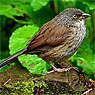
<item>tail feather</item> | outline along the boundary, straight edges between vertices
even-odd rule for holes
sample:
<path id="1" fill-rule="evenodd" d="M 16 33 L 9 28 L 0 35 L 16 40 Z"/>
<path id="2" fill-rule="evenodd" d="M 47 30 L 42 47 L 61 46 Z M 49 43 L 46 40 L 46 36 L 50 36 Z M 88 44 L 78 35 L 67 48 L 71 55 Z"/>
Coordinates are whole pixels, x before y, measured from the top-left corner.
<path id="1" fill-rule="evenodd" d="M 23 49 L 12 55 L 8 57 L 4 60 L 1 62 L 0 63 L 0 68 L 1 68 L 7 64 L 12 60 L 17 57 L 25 53 L 27 50 L 25 47 L 24 49 Z"/>

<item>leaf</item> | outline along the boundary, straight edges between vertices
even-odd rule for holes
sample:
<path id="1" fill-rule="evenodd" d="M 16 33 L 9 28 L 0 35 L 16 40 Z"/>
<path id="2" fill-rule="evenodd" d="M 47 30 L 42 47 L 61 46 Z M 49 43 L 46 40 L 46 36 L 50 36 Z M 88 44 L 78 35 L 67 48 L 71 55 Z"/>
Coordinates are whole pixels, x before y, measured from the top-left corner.
<path id="1" fill-rule="evenodd" d="M 90 74 L 92 72 L 94 75 L 95 71 L 95 56 L 94 54 L 94 59 L 92 61 L 88 62 L 85 60 L 81 58 L 78 62 L 78 66 L 83 67 L 83 69 L 85 72 Z"/>
<path id="2" fill-rule="evenodd" d="M 88 62 L 82 58 L 79 58 L 78 62 L 77 60 L 77 64 L 78 66 L 83 68 L 83 70 L 86 74 L 88 78 L 92 78 L 91 77 L 93 74 L 93 79 L 95 79 L 95 54 L 93 57 L 93 60 L 89 62 Z"/>
<path id="3" fill-rule="evenodd" d="M 24 3 L 28 3 L 32 1 L 30 0 L 0 0 L 1 4 L 2 2 L 5 3 L 10 3 L 17 2 Z"/>
<path id="4" fill-rule="evenodd" d="M 35 25 L 30 26 L 32 25 L 25 26 L 27 25 L 24 26 L 20 28 L 19 28 L 13 32 L 10 38 L 9 43 L 10 54 L 13 54 L 20 50 L 24 48 L 29 40 L 33 35 L 36 31 L 37 33 L 37 30 L 40 28 L 33 26 Z"/>
<path id="5" fill-rule="evenodd" d="M 29 55 L 22 55 L 18 57 L 19 60 L 22 65 L 27 68 L 29 72 L 31 72 L 33 74 L 42 74 L 40 75 L 45 74 L 46 71 L 47 73 L 46 62 L 40 58 L 36 55 L 31 55 L 27 54 Z"/>
<path id="6" fill-rule="evenodd" d="M 17 22 L 25 24 L 30 24 L 30 23 L 28 20 L 27 22 L 22 20 L 23 19 L 20 20 L 16 19 L 16 16 L 20 17 L 18 16 L 24 17 L 24 14 L 28 14 L 26 15 L 31 16 L 31 7 L 28 5 L 23 3 L 12 1 L 14 2 L 10 2 L 6 1 L 7 2 L 1 2 L 0 7 L 0 15 L 3 15 L 16 21 Z"/>
<path id="7" fill-rule="evenodd" d="M 54 17 L 54 11 L 49 7 L 40 8 L 42 9 L 38 11 L 33 11 L 32 8 L 32 6 L 31 6 L 29 1 L 26 2 L 25 3 L 26 0 L 23 2 L 22 2 L 19 0 L 17 2 L 14 0 L 12 2 L 8 2 L 11 0 L 7 0 L 0 3 L 3 3 L 1 4 L 0 5 L 0 9 L 3 9 L 1 10 L 0 11 L 0 15 L 3 15 L 14 20 L 15 21 L 22 24 L 36 24 L 36 25 L 41 27 L 43 24 L 50 20 Z M 47 1 L 42 1 L 45 2 Z M 31 0 L 30 1 L 33 2 Z M 41 0 L 40 2 L 42 2 Z"/>
<path id="8" fill-rule="evenodd" d="M 29 40 L 38 29 L 38 27 L 35 27 L 33 24 L 32 26 L 30 25 L 26 26 L 24 26 L 18 29 L 13 32 L 11 37 L 10 38 L 9 45 L 10 53 L 11 55 L 24 48 Z M 20 62 L 21 64 L 22 62 L 22 65 L 28 69 L 31 73 L 36 74 L 44 74 L 44 71 L 45 73 L 47 69 L 46 64 L 47 63 L 40 58 L 36 56 L 38 55 L 24 55 L 26 54 L 23 55 L 18 57 L 18 58 Z"/>
<path id="9" fill-rule="evenodd" d="M 32 0 L 31 3 L 31 5 L 34 11 L 40 10 L 42 7 L 47 5 L 49 1 L 50 0 Z"/>
<path id="10" fill-rule="evenodd" d="M 54 11 L 49 7 L 43 7 L 45 8 L 41 8 L 41 10 L 37 11 L 33 12 L 35 11 L 32 11 L 32 16 L 31 14 L 32 18 L 32 21 L 37 25 L 40 27 L 47 22 L 52 19 L 55 15 Z"/>
<path id="11" fill-rule="evenodd" d="M 91 1 L 93 2 L 85 0 L 83 2 L 83 4 L 86 4 L 89 8 L 91 10 L 95 9 L 95 1 Z"/>
<path id="12" fill-rule="evenodd" d="M 77 7 L 79 7 L 81 9 L 82 8 L 84 10 L 84 9 L 87 9 L 85 8 L 86 7 L 86 4 L 89 7 L 90 10 L 92 10 L 95 9 L 95 1 L 94 0 L 76 0 L 76 2 L 79 2 L 77 3 Z M 80 5 L 80 2 L 81 2 L 81 5 Z M 82 5 L 82 6 L 81 5 Z M 81 6 L 81 7 L 80 7 Z"/>
<path id="13" fill-rule="evenodd" d="M 11 18 L 17 20 L 13 17 L 16 16 L 22 16 L 24 15 L 20 12 L 18 13 L 15 8 L 14 9 L 11 5 L 2 3 L 1 5 L 0 3 L 0 15 L 4 15 Z"/>

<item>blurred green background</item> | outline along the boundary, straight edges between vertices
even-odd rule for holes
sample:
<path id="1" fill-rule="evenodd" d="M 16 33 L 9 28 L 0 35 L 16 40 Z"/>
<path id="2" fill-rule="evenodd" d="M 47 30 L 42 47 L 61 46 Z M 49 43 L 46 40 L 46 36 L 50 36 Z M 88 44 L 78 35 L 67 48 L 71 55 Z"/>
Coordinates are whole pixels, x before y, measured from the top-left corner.
<path id="1" fill-rule="evenodd" d="M 73 65 L 73 66 L 77 66 L 83 70 L 88 78 L 91 78 L 95 80 L 95 0 L 0 0 L 0 59 L 2 60 L 12 54 L 23 48 L 25 48 L 24 47 L 28 41 L 37 30 L 44 24 L 50 20 L 56 15 L 62 11 L 67 8 L 76 8 L 80 9 L 85 12 L 91 15 L 91 17 L 90 17 L 86 20 L 87 34 L 83 42 L 80 47 L 74 55 L 69 59 Z M 39 58 L 35 55 L 29 55 L 27 56 L 23 55 L 18 58 L 21 64 L 28 69 L 31 73 L 36 74 L 42 74 L 46 71 L 47 71 L 49 67 L 43 60 Z M 6 66 L 0 70 L 1 71 L 5 70 L 9 65 Z"/>

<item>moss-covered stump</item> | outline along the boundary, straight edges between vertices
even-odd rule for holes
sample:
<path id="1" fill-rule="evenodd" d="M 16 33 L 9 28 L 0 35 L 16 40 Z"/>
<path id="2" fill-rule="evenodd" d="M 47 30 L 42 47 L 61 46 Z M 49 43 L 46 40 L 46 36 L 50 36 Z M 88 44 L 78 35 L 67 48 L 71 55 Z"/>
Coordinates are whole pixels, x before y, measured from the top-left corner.
<path id="1" fill-rule="evenodd" d="M 87 95 L 95 95 L 95 84 L 91 85 L 93 84 L 85 78 L 81 72 L 76 72 L 76 71 L 72 69 L 73 70 L 71 70 L 68 72 L 61 73 L 57 72 L 54 72 L 46 75 L 39 78 L 40 82 L 42 79 L 42 81 L 46 81 L 44 82 L 49 86 L 45 89 L 45 93 L 51 95 L 58 95 L 62 94 L 71 95 L 80 95 L 85 92 L 87 91 L 90 93 Z"/>
<path id="2" fill-rule="evenodd" d="M 53 72 L 45 75 L 45 76 L 38 77 L 33 79 L 29 79 L 28 81 L 19 81 L 11 82 L 3 86 L 0 91 L 0 95 L 65 95 L 63 94 L 68 95 L 82 95 L 80 94 L 86 95 L 82 93 L 86 93 L 84 92 L 90 93 L 87 95 L 95 95 L 94 93 L 95 93 L 94 85 L 90 84 L 92 83 L 90 82 L 83 77 L 83 75 L 78 72 L 77 72 L 74 70 L 69 70 L 71 71 L 61 73 L 57 72 Z"/>
<path id="3" fill-rule="evenodd" d="M 30 73 L 29 72 L 26 68 L 22 67 L 21 64 L 17 63 L 14 64 L 16 65 L 11 65 L 9 68 L 4 71 L 0 72 L 0 87 L 4 85 L 7 81 L 23 81 L 21 80 L 25 81 L 29 80 L 28 79 L 32 77 L 37 77 L 41 75 L 34 75 Z"/>
<path id="4" fill-rule="evenodd" d="M 18 81 L 12 82 L 8 84 L 7 84 L 1 89 L 0 94 L 1 95 L 31 95 L 38 94 L 36 95 L 43 94 L 44 93 L 44 89 L 46 86 L 45 82 L 43 80 L 42 82 L 38 81 L 34 80 L 36 81 Z"/>

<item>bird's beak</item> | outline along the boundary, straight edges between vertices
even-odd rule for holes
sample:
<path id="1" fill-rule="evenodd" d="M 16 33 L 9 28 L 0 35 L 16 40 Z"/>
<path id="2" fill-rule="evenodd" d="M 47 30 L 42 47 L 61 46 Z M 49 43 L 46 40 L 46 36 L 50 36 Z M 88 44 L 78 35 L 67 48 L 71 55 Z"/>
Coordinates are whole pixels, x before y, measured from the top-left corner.
<path id="1" fill-rule="evenodd" d="M 92 15 L 84 13 L 81 15 L 86 18 L 90 17 Z"/>

